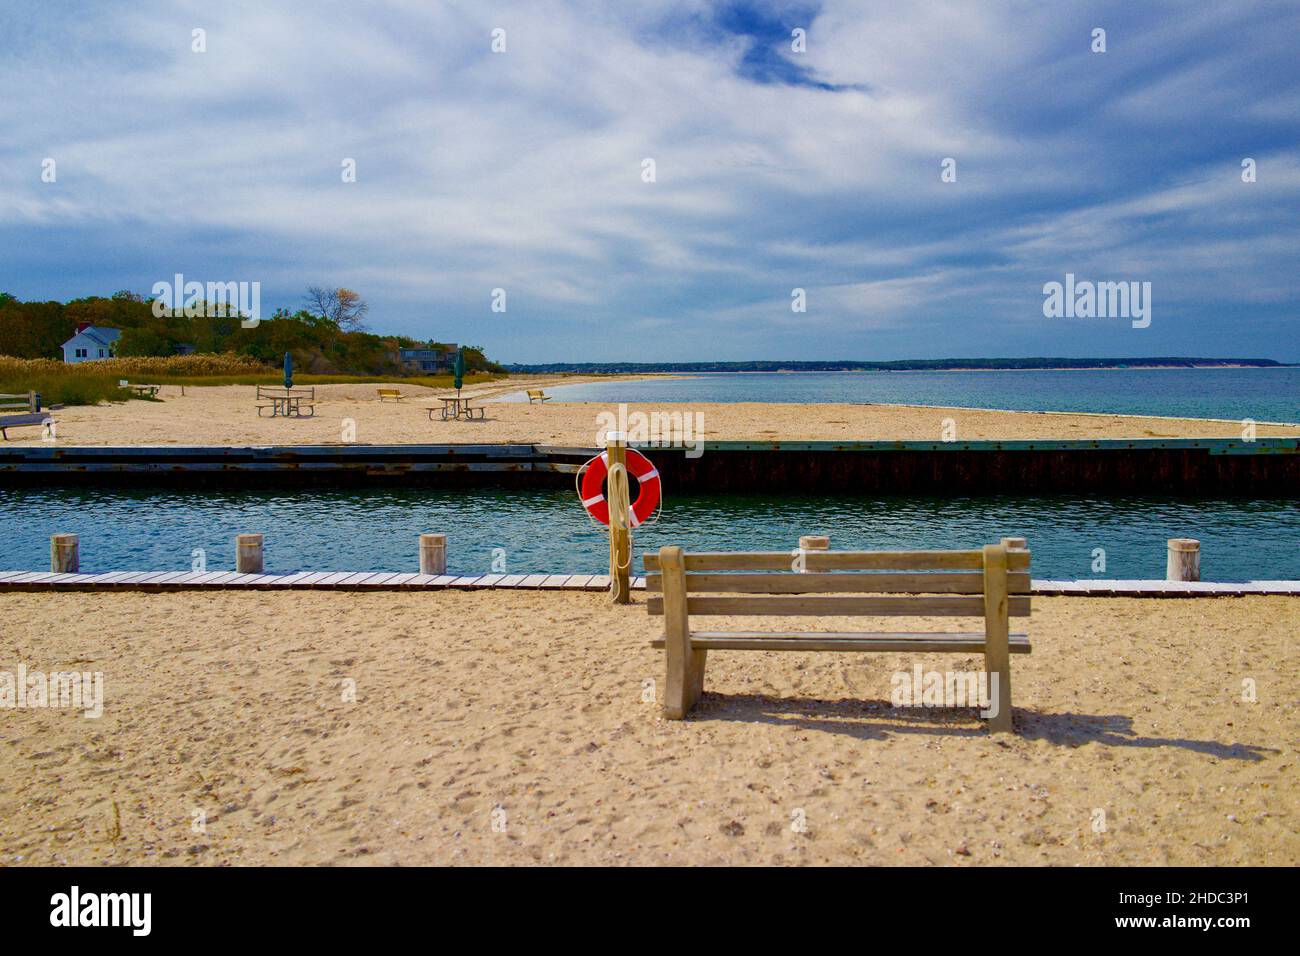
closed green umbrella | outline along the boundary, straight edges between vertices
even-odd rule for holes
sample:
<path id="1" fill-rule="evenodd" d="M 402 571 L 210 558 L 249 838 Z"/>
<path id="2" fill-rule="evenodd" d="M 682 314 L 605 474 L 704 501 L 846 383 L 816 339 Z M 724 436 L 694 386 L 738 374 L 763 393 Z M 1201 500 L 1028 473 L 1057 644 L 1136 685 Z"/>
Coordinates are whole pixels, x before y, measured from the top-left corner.
<path id="1" fill-rule="evenodd" d="M 465 372 L 465 363 L 463 354 L 463 350 L 458 349 L 456 357 L 453 364 L 454 386 L 456 389 L 459 397 L 462 386 Z"/>
<path id="2" fill-rule="evenodd" d="M 285 388 L 288 389 L 292 388 L 293 380 L 293 364 L 290 352 L 286 352 L 283 359 L 284 378 Z"/>

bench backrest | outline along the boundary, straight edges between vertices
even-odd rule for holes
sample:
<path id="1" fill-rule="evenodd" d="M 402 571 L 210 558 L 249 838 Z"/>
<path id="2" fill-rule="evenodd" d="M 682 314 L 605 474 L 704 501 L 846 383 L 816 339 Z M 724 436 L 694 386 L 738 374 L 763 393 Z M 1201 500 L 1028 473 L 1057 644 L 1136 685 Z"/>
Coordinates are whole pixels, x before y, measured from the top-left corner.
<path id="1" fill-rule="evenodd" d="M 299 387 L 286 389 L 281 386 L 265 386 L 257 385 L 257 399 L 262 399 L 292 397 L 314 399 L 314 387 Z"/>
<path id="2" fill-rule="evenodd" d="M 398 388 L 377 388 L 378 393 L 383 396 L 393 396 L 401 394 Z"/>
<path id="3" fill-rule="evenodd" d="M 644 555 L 647 593 L 682 593 L 687 615 L 868 615 L 984 617 L 989 583 L 985 577 L 1000 576 L 1009 616 L 1029 616 L 1030 552 L 1002 544 L 990 546 L 1006 555 L 1000 571 L 994 564 L 986 573 L 985 550 L 836 552 L 826 551 L 685 554 L 675 547 Z M 646 610 L 653 615 L 664 615 L 664 597 L 648 597 Z"/>
<path id="4" fill-rule="evenodd" d="M 37 409 L 37 400 L 34 392 L 19 394 L 0 394 L 0 410 L 22 410 L 35 413 Z"/>
<path id="5" fill-rule="evenodd" d="M 543 390 L 537 389 L 529 389 L 526 394 L 530 397 L 542 397 L 544 394 Z"/>

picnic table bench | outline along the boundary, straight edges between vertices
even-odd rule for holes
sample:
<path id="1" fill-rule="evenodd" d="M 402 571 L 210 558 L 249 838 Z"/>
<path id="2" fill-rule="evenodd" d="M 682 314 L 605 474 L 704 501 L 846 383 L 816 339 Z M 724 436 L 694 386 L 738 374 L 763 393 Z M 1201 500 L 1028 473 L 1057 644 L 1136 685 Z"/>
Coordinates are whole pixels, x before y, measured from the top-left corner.
<path id="1" fill-rule="evenodd" d="M 463 417 L 467 420 L 472 420 L 476 415 L 482 421 L 485 416 L 485 409 L 482 405 L 472 406 L 470 398 L 447 397 L 449 398 L 440 398 L 441 406 L 428 406 L 428 419 L 433 420 L 435 411 L 439 413 L 442 420 L 457 419 Z"/>
<path id="2" fill-rule="evenodd" d="M 291 388 L 268 387 L 259 385 L 256 390 L 258 417 L 269 417 L 263 415 L 264 410 L 270 409 L 270 417 L 313 417 L 315 404 L 314 387 Z M 303 414 L 304 409 L 308 409 L 308 414 Z"/>
<path id="3" fill-rule="evenodd" d="M 671 546 L 644 556 L 647 594 L 662 594 L 647 599 L 647 613 L 664 617 L 664 636 L 651 645 L 666 650 L 667 677 L 663 707 L 668 719 L 683 719 L 702 695 L 708 650 L 911 652 L 982 653 L 989 680 L 989 727 L 993 732 L 1012 730 L 1009 654 L 1031 652 L 1026 633 L 1010 634 L 1008 618 L 1030 615 L 1030 552 L 1015 538 L 979 550 L 839 552 L 688 553 Z M 810 632 L 696 631 L 691 618 L 705 615 L 983 617 L 984 629 L 976 632 Z"/>
<path id="4" fill-rule="evenodd" d="M 7 433 L 8 428 L 21 427 L 43 426 L 48 422 L 53 423 L 54 419 L 47 412 L 34 414 L 0 416 L 0 434 L 6 442 L 8 438 Z"/>

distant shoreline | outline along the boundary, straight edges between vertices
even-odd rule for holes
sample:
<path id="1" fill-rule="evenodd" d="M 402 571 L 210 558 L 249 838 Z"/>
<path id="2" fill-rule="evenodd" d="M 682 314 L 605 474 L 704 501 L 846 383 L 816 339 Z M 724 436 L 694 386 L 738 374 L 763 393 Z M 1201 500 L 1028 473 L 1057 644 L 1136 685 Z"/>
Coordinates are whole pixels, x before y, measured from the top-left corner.
<path id="1" fill-rule="evenodd" d="M 614 363 L 528 364 L 506 365 L 507 372 L 513 374 L 640 375 L 777 374 L 877 372 L 1096 371 L 1195 369 L 1282 369 L 1300 366 L 1267 359 L 1144 359 L 1082 359 L 902 360 L 894 362 L 848 362 L 840 363 L 802 362 Z"/>

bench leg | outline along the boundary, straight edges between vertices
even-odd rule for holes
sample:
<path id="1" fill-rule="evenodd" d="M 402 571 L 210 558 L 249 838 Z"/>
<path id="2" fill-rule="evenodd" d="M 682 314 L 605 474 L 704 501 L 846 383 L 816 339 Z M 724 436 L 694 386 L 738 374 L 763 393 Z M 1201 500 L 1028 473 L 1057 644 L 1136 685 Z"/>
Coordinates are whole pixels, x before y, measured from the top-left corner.
<path id="1" fill-rule="evenodd" d="M 707 649 L 693 649 L 690 653 L 690 666 L 689 664 L 691 689 L 690 705 L 692 708 L 702 695 L 703 691 L 707 654 Z"/>
<path id="2" fill-rule="evenodd" d="M 985 670 L 988 676 L 990 718 L 987 723 L 991 732 L 1012 732 L 1011 683 L 1009 645 L 1009 623 L 1007 585 L 1007 549 L 1003 544 L 984 546 L 985 652 Z"/>
<path id="3" fill-rule="evenodd" d="M 663 586 L 666 660 L 666 678 L 663 708 L 665 717 L 675 720 L 684 718 L 699 697 L 703 682 L 705 650 L 693 651 L 690 645 L 689 621 L 686 597 L 683 553 L 680 547 L 668 546 L 660 549 L 660 561 Z"/>

